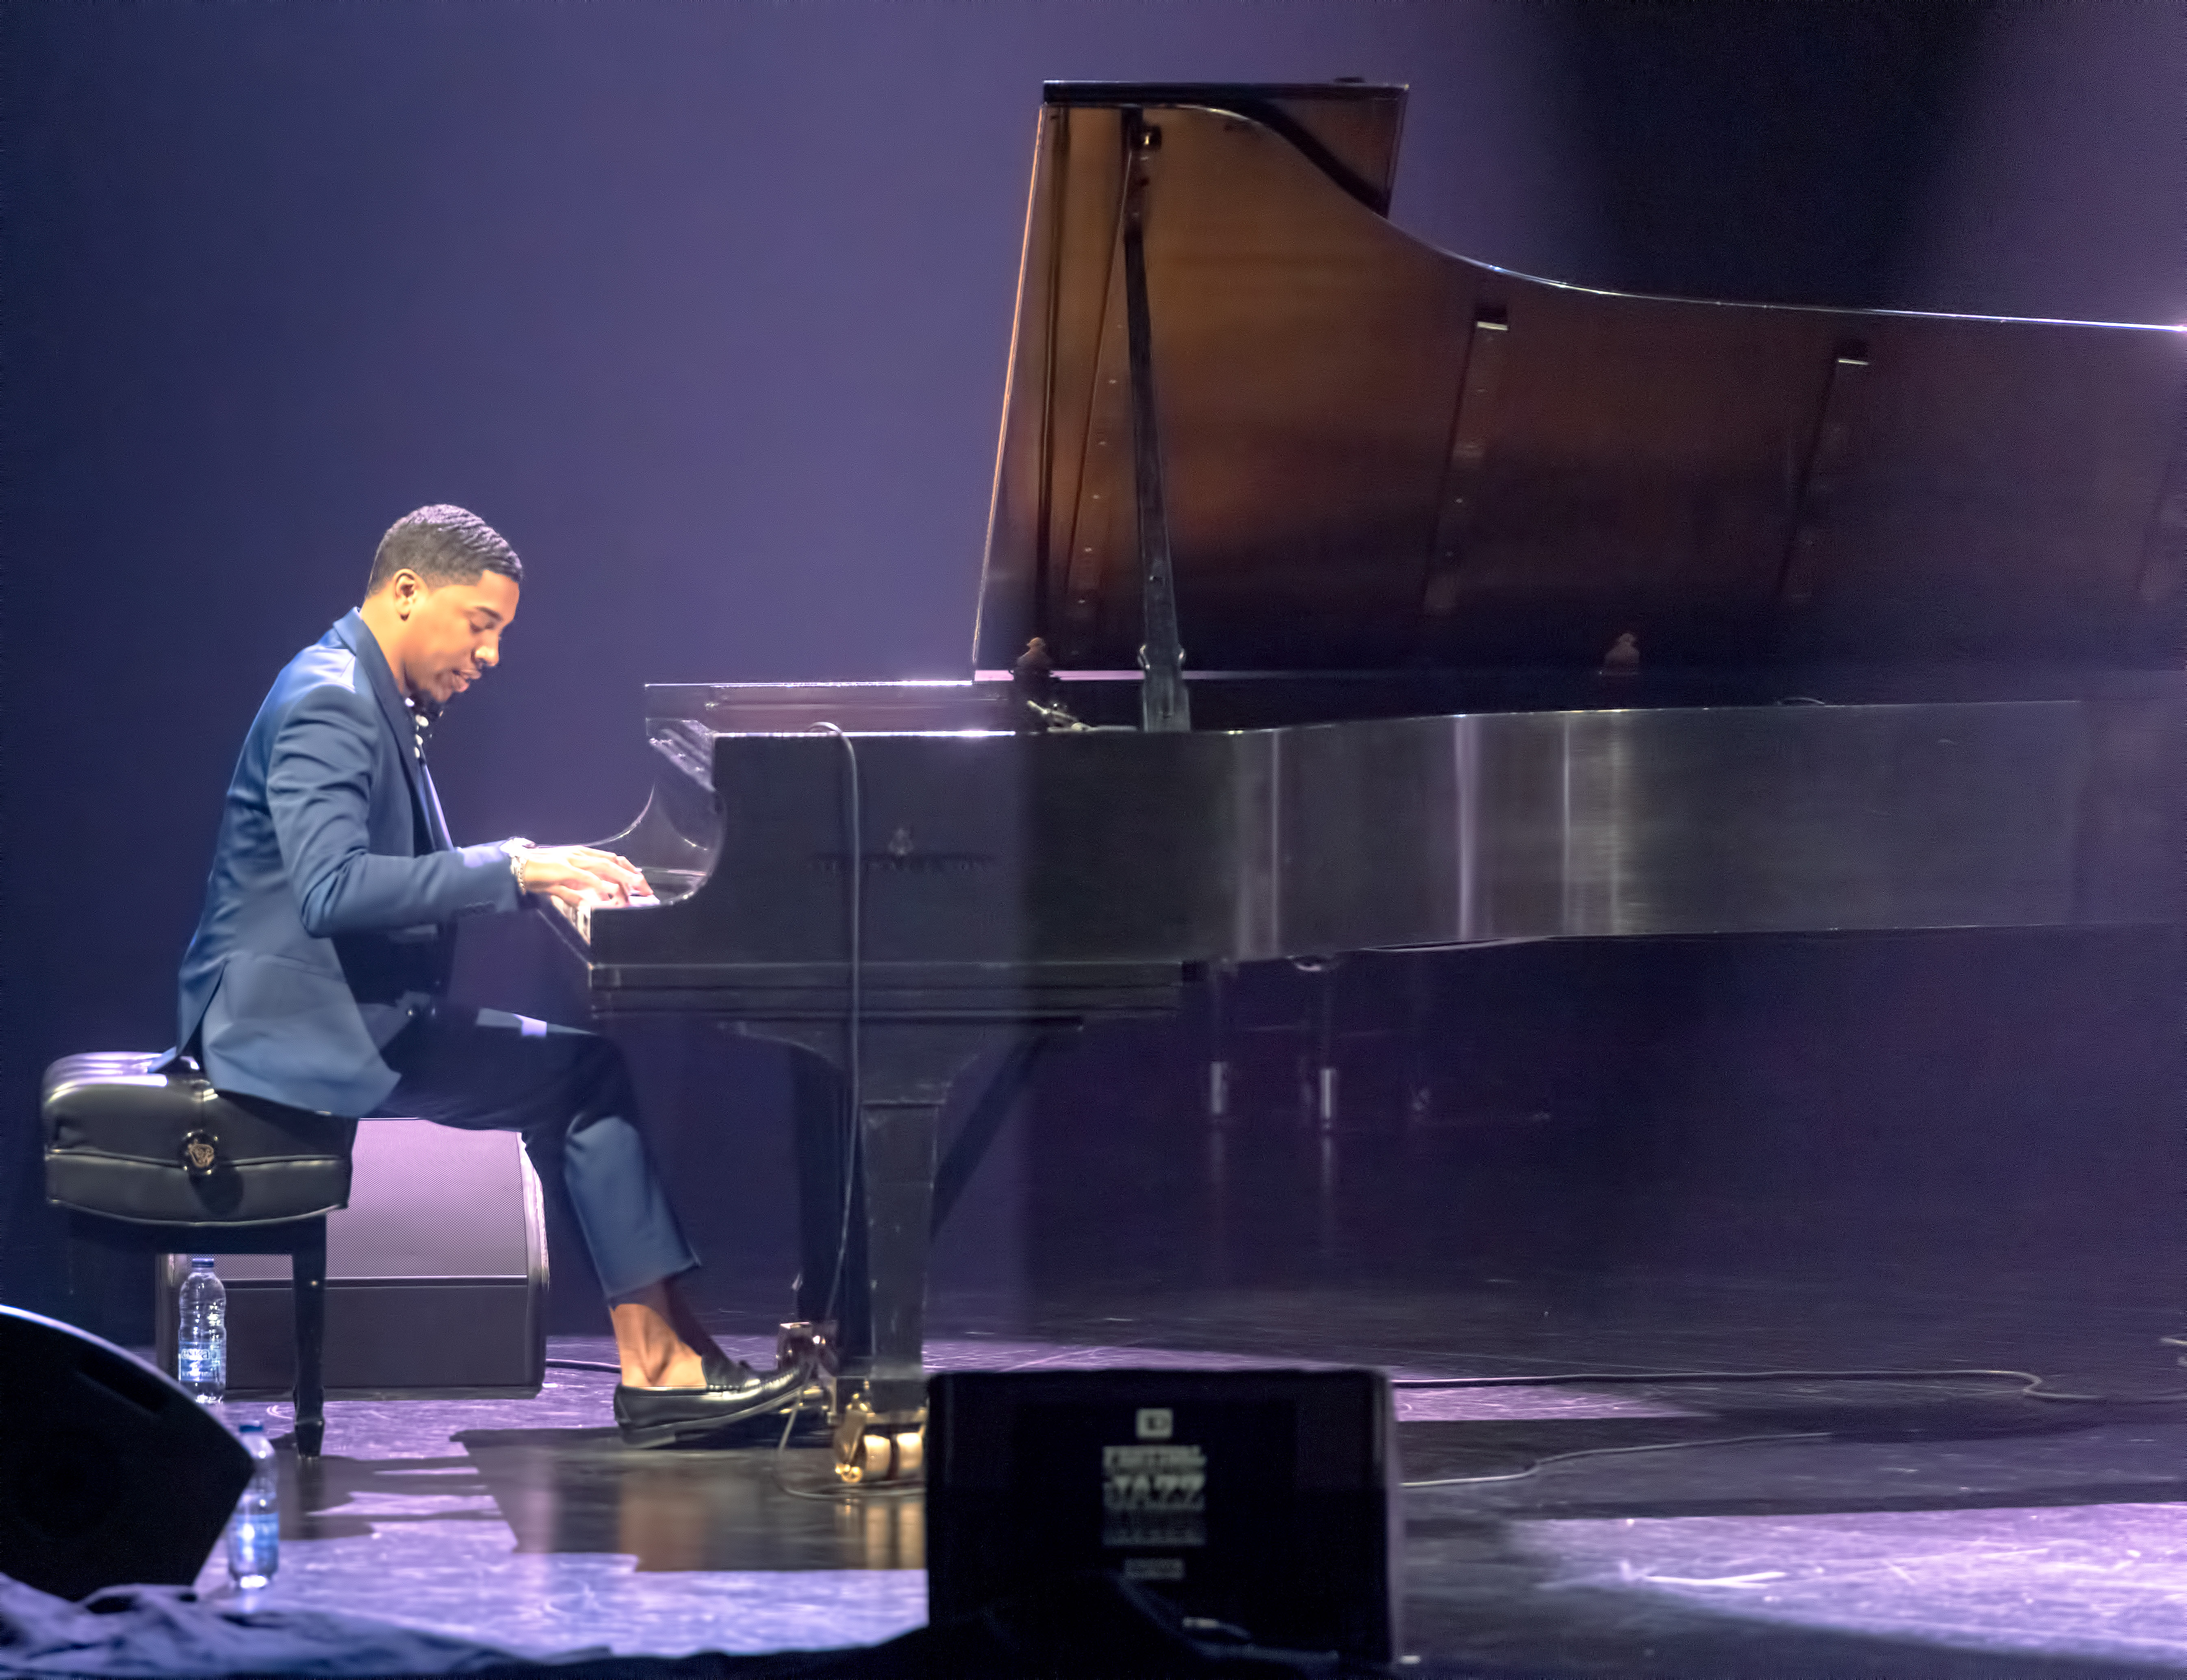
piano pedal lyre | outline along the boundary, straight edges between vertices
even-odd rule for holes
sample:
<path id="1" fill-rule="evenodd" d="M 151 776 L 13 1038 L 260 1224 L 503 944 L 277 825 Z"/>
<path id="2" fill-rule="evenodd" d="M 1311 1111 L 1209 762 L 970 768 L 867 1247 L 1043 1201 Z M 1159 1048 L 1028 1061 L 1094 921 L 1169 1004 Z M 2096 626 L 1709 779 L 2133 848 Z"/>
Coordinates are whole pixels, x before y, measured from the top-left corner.
<path id="1" fill-rule="evenodd" d="M 874 1412 L 863 1392 L 854 1392 L 837 1413 L 834 1430 L 835 1469 L 839 1480 L 849 1486 L 881 1486 L 914 1483 L 923 1479 L 925 1409 Z"/>
<path id="2" fill-rule="evenodd" d="M 777 1369 L 795 1363 L 805 1364 L 811 1374 L 807 1384 L 800 1392 L 797 1403 L 801 1410 L 811 1410 L 832 1420 L 835 1415 L 839 1356 L 835 1342 L 835 1325 L 833 1321 L 793 1321 L 779 1323 L 777 1344 Z"/>

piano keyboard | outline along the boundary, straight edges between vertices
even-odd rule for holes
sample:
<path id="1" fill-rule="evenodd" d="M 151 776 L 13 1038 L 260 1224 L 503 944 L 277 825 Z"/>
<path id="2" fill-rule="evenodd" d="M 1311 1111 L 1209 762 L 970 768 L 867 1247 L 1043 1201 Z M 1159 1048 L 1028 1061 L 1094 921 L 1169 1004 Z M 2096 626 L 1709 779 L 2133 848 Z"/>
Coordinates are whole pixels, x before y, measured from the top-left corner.
<path id="1" fill-rule="evenodd" d="M 600 895 L 593 895 L 579 904 L 571 905 L 558 898 L 548 897 L 544 902 L 575 929 L 580 939 L 588 946 L 591 944 L 590 924 L 593 910 L 597 906 L 604 905 L 616 908 L 655 907 L 666 901 L 658 896 L 632 899 L 627 902 Z"/>

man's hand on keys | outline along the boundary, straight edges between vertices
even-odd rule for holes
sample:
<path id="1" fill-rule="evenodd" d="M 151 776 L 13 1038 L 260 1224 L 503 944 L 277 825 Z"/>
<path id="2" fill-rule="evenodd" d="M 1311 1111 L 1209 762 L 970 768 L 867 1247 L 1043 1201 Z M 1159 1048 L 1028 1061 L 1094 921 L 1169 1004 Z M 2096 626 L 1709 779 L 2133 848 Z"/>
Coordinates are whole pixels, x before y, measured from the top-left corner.
<path id="1" fill-rule="evenodd" d="M 624 904 L 652 898 L 653 893 L 640 870 L 616 854 L 583 846 L 530 848 L 524 859 L 524 880 L 527 889 L 572 907 Z"/>

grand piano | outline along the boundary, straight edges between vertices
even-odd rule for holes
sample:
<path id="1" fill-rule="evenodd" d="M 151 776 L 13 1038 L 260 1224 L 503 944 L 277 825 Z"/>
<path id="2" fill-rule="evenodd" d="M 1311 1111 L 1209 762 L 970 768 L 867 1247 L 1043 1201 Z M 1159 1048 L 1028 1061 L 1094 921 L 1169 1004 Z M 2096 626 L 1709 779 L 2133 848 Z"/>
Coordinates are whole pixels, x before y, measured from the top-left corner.
<path id="1" fill-rule="evenodd" d="M 819 1098 L 804 1106 L 801 1316 L 838 1321 L 839 1405 L 908 1424 L 919 1415 L 927 1244 L 1037 1044 L 1093 1019 L 1167 1011 L 1211 965 L 1495 941 L 2172 923 L 2182 918 L 2182 651 L 2187 651 L 2187 333 L 2168 328 L 1753 306 L 1627 295 L 1523 276 L 1433 250 L 1386 220 L 1404 94 L 1397 87 L 1053 84 L 1042 98 L 971 671 L 963 682 L 661 684 L 645 691 L 655 786 L 643 815 L 610 844 L 644 868 L 661 902 L 559 919 L 599 1016 L 710 1016 L 809 1051 Z M 936 1115 L 972 1067 L 996 1082 L 938 1159 Z"/>

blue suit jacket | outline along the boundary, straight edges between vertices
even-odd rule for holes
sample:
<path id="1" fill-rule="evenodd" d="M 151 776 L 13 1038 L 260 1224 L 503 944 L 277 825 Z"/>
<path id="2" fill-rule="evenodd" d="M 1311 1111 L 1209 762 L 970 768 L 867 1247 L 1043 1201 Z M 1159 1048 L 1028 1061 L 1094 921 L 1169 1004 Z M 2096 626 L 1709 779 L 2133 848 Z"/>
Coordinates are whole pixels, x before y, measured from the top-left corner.
<path id="1" fill-rule="evenodd" d="M 379 1052 L 446 982 L 454 918 L 469 912 L 515 909 L 521 900 L 501 845 L 453 848 L 426 769 L 415 753 L 413 720 L 372 632 L 353 610 L 283 670 L 252 723 L 229 786 L 203 914 L 181 969 L 178 1045 L 200 1036 L 203 1064 L 214 1087 L 312 1110 L 357 1117 L 374 1110 L 397 1082 Z"/>

